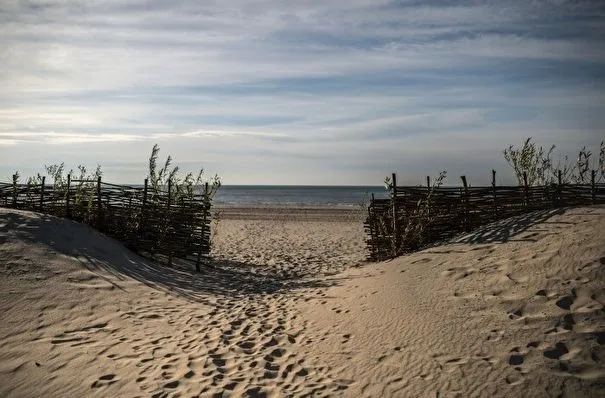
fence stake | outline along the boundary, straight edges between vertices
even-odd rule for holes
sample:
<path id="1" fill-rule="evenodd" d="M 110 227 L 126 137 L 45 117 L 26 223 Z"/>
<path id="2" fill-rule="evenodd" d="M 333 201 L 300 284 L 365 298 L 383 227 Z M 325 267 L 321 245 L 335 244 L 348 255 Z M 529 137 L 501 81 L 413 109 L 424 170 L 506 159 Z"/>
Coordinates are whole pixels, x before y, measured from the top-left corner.
<path id="1" fill-rule="evenodd" d="M 392 186 L 391 190 L 392 200 L 392 218 L 393 216 L 392 225 L 393 232 L 392 239 L 392 254 L 394 258 L 397 255 L 398 249 L 398 224 L 397 219 L 398 215 L 397 202 L 397 190 L 396 173 L 392 173 Z"/>
<path id="2" fill-rule="evenodd" d="M 551 188 L 552 182 L 551 182 L 547 180 L 544 183 L 544 187 L 546 191 L 546 199 L 543 197 L 540 198 L 540 203 L 541 207 L 553 208 L 553 199 L 551 195 Z"/>
<path id="3" fill-rule="evenodd" d="M 168 184 L 168 194 L 167 207 L 169 210 L 171 203 L 171 195 L 172 185 L 172 181 L 173 180 L 169 179 Z"/>
<path id="4" fill-rule="evenodd" d="M 167 212 L 166 212 L 168 219 L 168 225 L 170 225 L 171 221 L 170 209 L 171 203 L 171 199 L 172 181 L 170 178 L 168 181 L 168 191 L 167 208 Z M 168 261 L 168 265 L 171 266 L 172 264 L 172 245 L 169 250 Z M 167 227 L 167 231 L 171 230 Z M 170 242 L 170 239 L 167 240 Z"/>
<path id="5" fill-rule="evenodd" d="M 147 177 L 144 181 L 143 201 L 142 203 L 143 209 L 145 206 L 147 201 L 148 187 L 148 180 Z"/>
<path id="6" fill-rule="evenodd" d="M 137 246 L 139 246 L 140 242 L 143 237 L 143 235 L 146 213 L 145 209 L 146 207 L 148 192 L 148 180 L 146 177 L 144 181 L 143 197 L 141 207 L 140 216 L 140 220 L 138 226 L 137 242 Z"/>
<path id="7" fill-rule="evenodd" d="M 45 176 L 43 176 L 42 179 L 40 197 L 40 212 L 43 212 L 43 207 L 45 188 Z"/>
<path id="8" fill-rule="evenodd" d="M 428 176 L 426 177 L 427 183 L 427 188 L 431 189 L 430 188 L 430 176 Z"/>
<path id="9" fill-rule="evenodd" d="M 496 184 L 496 170 L 492 169 L 492 183 L 491 181 L 493 196 L 493 208 L 494 218 L 497 214 L 497 203 Z"/>
<path id="10" fill-rule="evenodd" d="M 525 172 L 523 172 L 524 188 L 524 196 L 525 206 L 528 207 L 529 207 L 529 199 L 528 184 L 528 180 L 527 173 Z"/>
<path id="11" fill-rule="evenodd" d="M 70 197 L 70 190 L 71 178 L 71 174 L 68 174 L 67 177 L 67 181 L 66 200 L 66 209 L 65 207 L 66 217 L 69 218 L 70 218 L 70 205 L 69 201 Z"/>
<path id="12" fill-rule="evenodd" d="M 102 211 L 101 194 L 101 176 L 98 176 L 97 181 L 97 221 L 99 230 L 102 230 L 102 226 L 101 215 Z"/>
<path id="13" fill-rule="evenodd" d="M 204 239 L 206 231 L 207 216 L 208 216 L 210 208 L 210 202 L 208 196 L 208 183 L 206 182 L 204 187 L 203 204 L 203 218 L 201 231 L 200 248 L 199 246 L 196 262 L 196 272 L 200 272 L 200 268 L 201 256 L 203 248 Z"/>
<path id="14" fill-rule="evenodd" d="M 17 204 L 17 184 L 18 174 L 13 174 L 12 178 L 13 180 L 13 207 L 16 208 Z"/>
<path id="15" fill-rule="evenodd" d="M 591 188 L 592 204 L 595 204 L 596 200 L 596 188 L 595 184 L 596 176 L 596 170 L 593 169 L 591 172 Z"/>
<path id="16" fill-rule="evenodd" d="M 465 204 L 464 215 L 464 230 L 468 232 L 469 228 L 469 222 L 468 218 L 469 214 L 469 200 L 468 187 L 467 183 L 466 176 L 461 176 L 462 184 L 463 182 L 464 192 L 464 200 Z"/>
<path id="17" fill-rule="evenodd" d="M 372 211 L 374 204 L 375 196 L 374 198 L 374 193 L 371 193 L 371 196 L 369 204 L 367 208 L 367 221 L 366 221 L 370 235 L 370 239 L 367 245 L 370 251 L 369 259 L 374 260 L 376 259 L 376 253 L 377 249 L 376 244 L 374 238 L 375 234 L 374 233 L 374 224 L 372 215 Z"/>
<path id="18" fill-rule="evenodd" d="M 561 205 L 562 197 L 562 171 L 560 170 L 558 170 L 558 195 L 557 199 L 558 205 Z"/>

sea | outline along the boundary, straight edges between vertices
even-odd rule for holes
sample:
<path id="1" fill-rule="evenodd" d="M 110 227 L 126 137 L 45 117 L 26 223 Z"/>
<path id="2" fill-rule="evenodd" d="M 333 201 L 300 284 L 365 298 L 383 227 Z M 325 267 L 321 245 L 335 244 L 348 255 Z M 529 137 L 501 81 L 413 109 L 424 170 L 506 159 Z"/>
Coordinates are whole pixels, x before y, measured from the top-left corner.
<path id="1" fill-rule="evenodd" d="M 215 205 L 237 206 L 242 205 L 279 205 L 302 206 L 364 206 L 368 204 L 373 193 L 376 198 L 387 198 L 388 192 L 384 186 L 275 186 L 228 185 L 220 187 L 213 201 Z"/>

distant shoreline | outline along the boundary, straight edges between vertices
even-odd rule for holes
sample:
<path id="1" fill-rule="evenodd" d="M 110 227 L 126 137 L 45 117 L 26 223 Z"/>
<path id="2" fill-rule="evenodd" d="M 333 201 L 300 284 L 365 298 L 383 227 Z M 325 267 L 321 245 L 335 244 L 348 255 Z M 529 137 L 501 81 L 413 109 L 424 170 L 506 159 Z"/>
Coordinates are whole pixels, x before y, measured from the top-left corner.
<path id="1" fill-rule="evenodd" d="M 220 220 L 268 220 L 291 221 L 313 221 L 344 222 L 361 221 L 365 220 L 366 210 L 363 206 L 347 205 L 296 205 L 272 204 L 270 205 L 213 205 L 211 212 L 213 216 Z"/>

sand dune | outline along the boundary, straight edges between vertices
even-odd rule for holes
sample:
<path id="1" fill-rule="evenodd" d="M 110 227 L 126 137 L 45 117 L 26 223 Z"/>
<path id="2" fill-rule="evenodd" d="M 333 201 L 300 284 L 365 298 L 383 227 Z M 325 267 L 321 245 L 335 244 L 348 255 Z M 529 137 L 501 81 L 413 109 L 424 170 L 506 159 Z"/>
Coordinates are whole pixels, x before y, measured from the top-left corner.
<path id="1" fill-rule="evenodd" d="M 358 266 L 363 260 L 363 231 L 359 222 L 332 216 L 301 219 L 227 216 L 217 228 L 214 266 L 197 275 L 184 268 L 169 269 L 133 254 L 114 241 L 78 223 L 26 212 L 0 210 L 0 397 L 123 396 L 425 396 L 588 396 L 605 395 L 605 207 L 595 207 L 529 215 L 488 227 L 445 244 L 388 262 Z"/>

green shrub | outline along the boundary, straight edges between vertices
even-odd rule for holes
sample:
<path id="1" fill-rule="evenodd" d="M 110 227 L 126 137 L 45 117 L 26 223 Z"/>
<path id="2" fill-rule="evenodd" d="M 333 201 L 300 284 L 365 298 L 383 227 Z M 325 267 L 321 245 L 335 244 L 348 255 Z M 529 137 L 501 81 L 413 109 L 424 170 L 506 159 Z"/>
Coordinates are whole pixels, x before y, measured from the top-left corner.
<path id="1" fill-rule="evenodd" d="M 598 182 L 605 177 L 605 142 L 601 142 L 600 147 L 599 159 L 596 166 L 591 161 L 592 153 L 584 147 L 580 150 L 577 159 L 571 164 L 567 156 L 559 160 L 556 165 L 551 158 L 556 145 L 552 145 L 548 151 L 532 142 L 532 138 L 528 137 L 524 142 L 522 146 L 518 148 L 512 145 L 503 151 L 505 159 L 513 169 L 519 185 L 524 185 L 524 174 L 527 174 L 527 182 L 528 186 L 533 186 L 553 184 L 558 183 L 560 172 L 562 184 L 586 184 L 591 182 L 591 166 L 595 166 L 597 170 Z"/>

